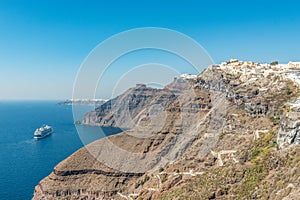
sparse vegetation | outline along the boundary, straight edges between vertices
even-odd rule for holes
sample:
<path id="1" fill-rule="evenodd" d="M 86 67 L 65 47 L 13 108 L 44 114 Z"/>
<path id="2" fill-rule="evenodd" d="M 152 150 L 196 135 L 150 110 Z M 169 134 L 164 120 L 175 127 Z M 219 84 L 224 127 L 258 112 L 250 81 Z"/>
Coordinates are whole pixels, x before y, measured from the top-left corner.
<path id="1" fill-rule="evenodd" d="M 290 157 L 286 156 L 280 158 L 276 161 L 277 165 L 273 165 L 273 157 L 274 153 L 278 153 L 275 148 L 277 144 L 275 140 L 276 134 L 272 130 L 256 141 L 250 146 L 250 150 L 252 150 L 251 157 L 251 165 L 233 165 L 222 167 L 209 169 L 206 173 L 194 179 L 190 182 L 185 184 L 178 188 L 175 188 L 162 195 L 160 199 L 209 199 L 213 197 L 223 198 L 219 196 L 230 194 L 231 197 L 235 199 L 249 199 L 253 198 L 258 199 L 263 199 L 270 195 L 271 190 L 268 182 L 263 181 L 270 174 L 272 169 L 279 166 L 286 167 L 285 162 L 291 159 L 291 162 L 294 162 L 300 165 L 300 158 L 291 153 Z M 277 176 L 278 180 L 276 183 L 277 187 L 282 188 L 286 188 L 288 177 Z"/>
<path id="2" fill-rule="evenodd" d="M 144 185 L 149 179 L 150 181 L 150 176 L 146 175 L 145 175 L 143 179 L 140 179 L 136 182 L 135 187 L 136 188 L 137 188 L 142 185 Z"/>
<path id="3" fill-rule="evenodd" d="M 278 125 L 280 121 L 280 117 L 277 115 L 273 116 L 269 116 L 269 118 L 272 122 L 274 126 Z"/>
<path id="4" fill-rule="evenodd" d="M 279 63 L 278 61 L 274 61 L 269 64 L 273 66 L 280 64 Z"/>
<path id="5" fill-rule="evenodd" d="M 164 174 L 159 176 L 161 176 L 161 180 L 163 184 L 166 180 L 167 182 L 168 176 L 167 174 Z"/>

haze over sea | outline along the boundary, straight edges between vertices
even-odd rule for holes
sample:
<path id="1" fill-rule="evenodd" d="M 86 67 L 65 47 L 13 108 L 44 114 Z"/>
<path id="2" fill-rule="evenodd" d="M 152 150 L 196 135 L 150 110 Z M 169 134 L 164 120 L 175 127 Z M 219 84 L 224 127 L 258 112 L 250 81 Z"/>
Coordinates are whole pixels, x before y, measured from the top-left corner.
<path id="1" fill-rule="evenodd" d="M 73 118 L 71 106 L 61 106 L 57 105 L 57 101 L 0 101 L 0 167 L 0 187 L 2 190 L 0 199 L 18 199 L 22 200 L 31 199 L 33 194 L 34 188 L 42 178 L 50 174 L 54 167 L 61 161 L 83 146 L 83 145 L 77 133 Z M 106 128 L 103 135 L 100 127 L 92 127 L 79 125 L 79 127 L 86 135 L 91 142 L 99 138 L 118 132 L 119 130 L 111 128 Z M 44 124 L 50 125 L 55 129 L 52 135 L 36 142 L 33 138 L 33 131 Z M 80 106 L 81 117 L 87 112 L 94 108 L 91 106 Z"/>

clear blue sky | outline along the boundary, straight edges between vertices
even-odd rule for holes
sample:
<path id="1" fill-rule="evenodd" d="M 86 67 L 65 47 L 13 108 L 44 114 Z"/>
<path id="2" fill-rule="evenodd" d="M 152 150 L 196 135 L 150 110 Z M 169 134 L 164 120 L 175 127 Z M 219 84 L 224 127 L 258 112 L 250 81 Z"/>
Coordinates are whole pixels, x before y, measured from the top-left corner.
<path id="1" fill-rule="evenodd" d="M 283 62 L 300 60 L 300 3 L 296 1 L 255 1 L 238 1 L 190 0 L 178 1 L 174 0 L 116 1 L 50 0 L 37 1 L 25 0 L 0 0 L 0 99 L 61 99 L 70 98 L 72 94 L 72 86 L 79 66 L 91 50 L 102 41 L 115 34 L 129 29 L 141 27 L 164 27 L 179 31 L 193 38 L 203 46 L 217 63 L 234 57 L 243 60 L 250 60 L 262 62 L 269 62 L 275 60 Z"/>

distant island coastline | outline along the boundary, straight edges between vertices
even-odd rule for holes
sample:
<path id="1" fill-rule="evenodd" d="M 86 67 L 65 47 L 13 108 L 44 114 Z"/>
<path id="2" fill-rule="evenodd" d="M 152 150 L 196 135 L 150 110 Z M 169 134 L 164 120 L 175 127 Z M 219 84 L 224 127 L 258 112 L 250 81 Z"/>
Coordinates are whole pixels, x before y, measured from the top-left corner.
<path id="1" fill-rule="evenodd" d="M 108 100 L 104 99 L 67 99 L 67 100 L 59 102 L 58 105 L 66 105 L 70 106 L 74 105 L 83 106 L 95 106 L 93 105 L 99 106 L 103 104 Z"/>

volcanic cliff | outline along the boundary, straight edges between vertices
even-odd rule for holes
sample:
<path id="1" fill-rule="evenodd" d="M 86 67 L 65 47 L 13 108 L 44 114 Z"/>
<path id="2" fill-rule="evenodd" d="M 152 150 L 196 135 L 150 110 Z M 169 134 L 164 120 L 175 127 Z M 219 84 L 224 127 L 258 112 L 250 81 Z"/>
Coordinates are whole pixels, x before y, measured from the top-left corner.
<path id="1" fill-rule="evenodd" d="M 106 102 L 93 111 L 85 115 L 83 124 L 98 126 L 113 126 L 124 128 L 123 132 L 94 142 L 79 150 L 56 166 L 51 174 L 45 178 L 36 186 L 33 199 L 296 199 L 300 194 L 300 151 L 299 142 L 300 110 L 297 99 L 300 95 L 300 88 L 297 81 L 299 70 L 285 65 L 272 65 L 249 62 L 240 62 L 235 60 L 220 65 L 210 66 L 198 76 L 184 75 L 175 78 L 173 82 L 162 89 L 151 88 L 140 84 L 121 95 Z"/>

